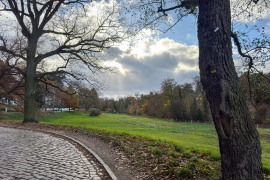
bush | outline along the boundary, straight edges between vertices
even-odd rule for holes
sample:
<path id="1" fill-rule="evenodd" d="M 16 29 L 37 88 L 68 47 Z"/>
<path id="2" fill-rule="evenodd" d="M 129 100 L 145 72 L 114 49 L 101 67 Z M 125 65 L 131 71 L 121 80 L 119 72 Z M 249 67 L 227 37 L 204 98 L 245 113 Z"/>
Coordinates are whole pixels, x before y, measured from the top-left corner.
<path id="1" fill-rule="evenodd" d="M 101 113 L 100 109 L 94 108 L 90 108 L 89 111 L 90 116 L 99 116 Z"/>

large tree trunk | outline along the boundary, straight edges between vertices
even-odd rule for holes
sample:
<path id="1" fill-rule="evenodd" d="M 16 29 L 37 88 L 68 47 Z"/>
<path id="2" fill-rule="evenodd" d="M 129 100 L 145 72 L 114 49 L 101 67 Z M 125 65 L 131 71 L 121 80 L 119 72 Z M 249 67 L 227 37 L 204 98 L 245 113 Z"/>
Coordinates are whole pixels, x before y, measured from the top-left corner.
<path id="1" fill-rule="evenodd" d="M 199 7 L 198 31 L 199 47 L 199 63 L 201 79 L 206 95 L 211 107 L 211 111 L 218 136 L 221 156 L 222 172 L 223 179 L 250 180 L 263 179 L 263 174 L 261 160 L 261 148 L 259 139 L 259 135 L 251 119 L 240 85 L 235 69 L 232 56 L 231 33 L 231 25 L 230 0 L 199 0 Z"/>
<path id="2" fill-rule="evenodd" d="M 25 81 L 25 90 L 24 109 L 24 119 L 23 123 L 32 122 L 38 122 L 36 118 L 36 110 L 35 106 L 36 88 L 37 83 L 36 78 L 36 72 L 35 57 L 37 45 L 37 38 L 33 38 L 30 40 L 29 41 L 28 45 L 27 60 L 26 74 Z"/>
<path id="3" fill-rule="evenodd" d="M 35 95 L 36 83 L 34 73 L 31 72 L 34 70 L 29 71 L 29 69 L 27 72 L 25 84 L 25 91 L 24 108 L 24 119 L 23 123 L 30 122 L 37 122 L 36 117 L 35 100 Z"/>

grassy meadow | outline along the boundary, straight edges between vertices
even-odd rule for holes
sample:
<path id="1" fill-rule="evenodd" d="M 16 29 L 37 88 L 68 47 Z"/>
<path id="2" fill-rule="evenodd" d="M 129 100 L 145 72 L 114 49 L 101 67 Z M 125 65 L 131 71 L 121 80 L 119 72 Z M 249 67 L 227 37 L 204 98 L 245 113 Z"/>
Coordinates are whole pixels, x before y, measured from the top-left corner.
<path id="1" fill-rule="evenodd" d="M 57 112 L 52 115 L 43 116 L 39 117 L 40 123 L 79 127 L 89 129 L 105 131 L 120 134 L 129 134 L 133 136 L 137 136 L 156 140 L 163 142 L 167 142 L 182 149 L 187 152 L 195 152 L 201 154 L 209 155 L 216 160 L 220 158 L 218 143 L 218 139 L 213 125 L 205 124 L 192 123 L 176 122 L 172 122 L 158 119 L 115 114 L 104 113 L 101 115 L 96 117 L 92 117 L 85 113 L 81 112 Z M 261 143 L 263 151 L 262 156 L 263 165 L 266 173 L 270 175 L 270 129 L 258 129 L 261 136 Z M 8 113 L 5 119 L 22 120 L 19 115 Z"/>
<path id="2" fill-rule="evenodd" d="M 141 136 L 146 137 L 152 139 L 163 141 L 170 142 L 180 147 L 194 151 L 210 154 L 214 157 L 219 158 L 219 152 L 217 136 L 213 126 L 211 125 L 204 125 L 188 123 L 183 123 L 171 122 L 162 120 L 143 117 L 137 117 L 125 115 L 113 114 L 109 114 L 105 113 L 98 117 L 91 117 L 87 114 L 80 112 L 66 112 L 61 114 L 59 118 L 45 118 L 41 120 L 41 123 L 45 123 L 63 125 L 71 125 L 77 127 L 81 127 L 98 130 L 103 130 L 116 133 L 125 133 L 130 134 L 136 136 Z"/>

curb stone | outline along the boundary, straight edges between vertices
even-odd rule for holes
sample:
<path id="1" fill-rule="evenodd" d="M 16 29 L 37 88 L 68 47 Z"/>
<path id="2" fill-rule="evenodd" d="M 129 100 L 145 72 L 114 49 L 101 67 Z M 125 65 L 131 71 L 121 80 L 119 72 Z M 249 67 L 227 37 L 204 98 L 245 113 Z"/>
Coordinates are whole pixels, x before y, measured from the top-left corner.
<path id="1" fill-rule="evenodd" d="M 52 132 L 54 133 L 52 134 L 55 134 L 61 136 L 62 136 L 71 140 L 77 143 L 83 147 L 96 158 L 99 162 L 105 169 L 112 179 L 113 180 L 117 180 L 117 178 L 109 167 L 95 152 L 91 149 L 86 146 L 82 143 L 76 140 L 75 139 L 68 136 Z M 51 131 L 50 133 L 52 133 Z"/>

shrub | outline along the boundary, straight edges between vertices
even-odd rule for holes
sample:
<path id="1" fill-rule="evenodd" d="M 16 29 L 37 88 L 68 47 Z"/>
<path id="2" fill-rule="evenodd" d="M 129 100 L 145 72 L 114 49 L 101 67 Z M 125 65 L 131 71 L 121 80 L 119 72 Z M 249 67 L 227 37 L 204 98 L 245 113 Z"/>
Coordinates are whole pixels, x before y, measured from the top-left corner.
<path id="1" fill-rule="evenodd" d="M 89 111 L 90 116 L 99 116 L 101 113 L 100 109 L 94 108 L 90 108 Z"/>

